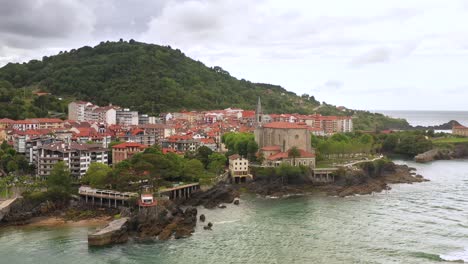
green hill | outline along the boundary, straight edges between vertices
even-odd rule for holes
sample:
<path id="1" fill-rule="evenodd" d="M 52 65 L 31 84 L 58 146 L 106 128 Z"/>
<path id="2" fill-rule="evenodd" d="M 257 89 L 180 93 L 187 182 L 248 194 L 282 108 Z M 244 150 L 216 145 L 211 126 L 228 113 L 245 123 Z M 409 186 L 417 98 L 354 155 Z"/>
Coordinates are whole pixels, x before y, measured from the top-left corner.
<path id="1" fill-rule="evenodd" d="M 78 49 L 62 52 L 55 56 L 45 57 L 41 60 L 33 60 L 26 63 L 10 63 L 0 69 L 0 105 L 9 105 L 14 101 L 19 105 L 22 98 L 27 97 L 20 92 L 35 89 L 49 92 L 56 96 L 69 100 L 88 100 L 101 105 L 111 103 L 134 109 L 144 113 L 156 113 L 186 109 L 193 110 L 205 110 L 235 107 L 253 110 L 260 95 L 267 113 L 315 113 L 344 115 L 354 114 L 354 111 L 338 111 L 335 106 L 323 105 L 319 108 L 320 104 L 313 96 L 305 95 L 299 96 L 276 85 L 254 83 L 244 80 L 238 80 L 220 67 L 209 67 L 184 55 L 180 50 L 168 47 L 131 41 L 103 42 L 94 47 L 86 46 Z M 21 109 L 0 111 L 0 117 L 13 117 L 10 112 L 15 112 L 16 117 L 44 116 L 47 111 L 59 111 L 64 107 L 53 100 L 41 100 L 46 102 L 36 102 L 37 98 L 29 98 Z M 364 129 L 377 127 L 372 125 L 357 128 Z M 385 125 L 378 125 L 378 129 L 385 129 Z"/>

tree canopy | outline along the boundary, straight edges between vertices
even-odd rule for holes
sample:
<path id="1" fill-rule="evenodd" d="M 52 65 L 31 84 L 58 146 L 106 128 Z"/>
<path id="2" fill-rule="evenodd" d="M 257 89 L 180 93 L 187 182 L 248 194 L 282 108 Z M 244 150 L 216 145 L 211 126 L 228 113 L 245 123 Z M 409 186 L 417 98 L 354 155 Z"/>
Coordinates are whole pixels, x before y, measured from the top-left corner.
<path id="1" fill-rule="evenodd" d="M 391 128 L 404 128 L 409 126 L 405 120 L 390 118 L 380 114 L 345 109 L 341 110 L 335 106 L 318 102 L 314 96 L 306 94 L 299 96 L 277 85 L 250 82 L 243 79 L 239 80 L 229 74 L 229 72 L 219 66 L 207 67 L 202 62 L 191 59 L 179 50 L 170 47 L 143 43 L 132 40 L 128 42 L 123 40 L 116 42 L 105 41 L 94 47 L 87 46 L 62 52 L 54 56 L 45 56 L 40 60 L 32 60 L 27 63 L 9 63 L 0 69 L 0 116 L 18 119 L 47 116 L 51 112 L 66 112 L 66 103 L 70 100 L 88 100 L 100 105 L 111 103 L 146 113 L 157 113 L 187 109 L 196 110 L 224 109 L 230 107 L 239 107 L 245 109 L 254 109 L 259 95 L 262 99 L 265 113 L 291 113 L 308 114 L 319 113 L 325 115 L 354 115 L 355 130 L 379 130 Z M 33 97 L 31 92 L 34 88 L 49 92 L 64 99 L 60 100 L 51 96 Z"/>

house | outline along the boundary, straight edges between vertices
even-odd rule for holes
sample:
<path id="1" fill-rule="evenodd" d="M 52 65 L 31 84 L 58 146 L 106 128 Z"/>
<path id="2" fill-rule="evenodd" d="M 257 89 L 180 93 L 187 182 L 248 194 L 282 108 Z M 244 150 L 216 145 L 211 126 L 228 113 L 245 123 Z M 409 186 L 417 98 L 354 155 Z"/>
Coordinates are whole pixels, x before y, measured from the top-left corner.
<path id="1" fill-rule="evenodd" d="M 160 141 L 162 148 L 169 148 L 174 150 L 178 152 L 185 152 L 189 151 L 193 152 L 197 150 L 200 146 L 200 142 L 201 141 L 192 139 L 191 136 L 179 136 L 175 135 L 177 136 L 171 136 L 167 138 Z"/>
<path id="2" fill-rule="evenodd" d="M 112 148 L 112 164 L 116 164 L 124 160 L 131 158 L 133 155 L 144 151 L 147 147 L 146 145 L 141 144 L 133 142 L 126 142 L 116 145 L 115 144 Z"/>
<path id="3" fill-rule="evenodd" d="M 252 175 L 249 172 L 249 161 L 246 159 L 237 154 L 236 154 L 229 156 L 229 172 L 232 179 L 234 183 L 244 183 L 253 179 Z"/>
<path id="4" fill-rule="evenodd" d="M 463 136 L 468 136 L 468 127 L 466 127 L 461 125 L 459 126 L 453 126 L 452 130 L 452 134 L 454 135 Z"/>
<path id="5" fill-rule="evenodd" d="M 276 167 L 282 164 L 287 164 L 293 166 L 306 166 L 311 168 L 315 168 L 315 154 L 301 149 L 297 149 L 299 155 L 294 157 L 290 155 L 290 151 L 282 152 L 277 152 L 265 157 L 263 164 L 265 166 L 272 167 Z"/>

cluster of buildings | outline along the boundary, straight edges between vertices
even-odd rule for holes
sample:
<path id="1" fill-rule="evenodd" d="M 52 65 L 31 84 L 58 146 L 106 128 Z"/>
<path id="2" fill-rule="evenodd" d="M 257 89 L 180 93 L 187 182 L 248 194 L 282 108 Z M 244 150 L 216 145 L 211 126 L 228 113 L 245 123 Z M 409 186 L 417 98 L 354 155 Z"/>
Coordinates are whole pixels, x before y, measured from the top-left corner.
<path id="1" fill-rule="evenodd" d="M 129 109 L 111 105 L 102 107 L 92 104 L 91 102 L 77 101 L 78 102 L 73 102 L 68 105 L 68 119 L 81 122 L 90 122 L 103 123 L 109 125 L 114 125 L 118 124 L 124 126 L 133 126 L 141 124 L 156 124 L 156 117 L 152 116 L 145 115 L 141 115 L 136 111 L 132 111 Z"/>
<path id="2" fill-rule="evenodd" d="M 0 142 L 5 140 L 15 147 L 16 151 L 25 155 L 29 163 L 35 165 L 38 176 L 47 177 L 56 163 L 62 160 L 68 166 L 73 176 L 80 178 L 85 174 L 91 163 L 115 164 L 153 145 L 159 145 L 165 153 L 171 152 L 183 155 L 186 151 L 195 151 L 200 147 L 205 146 L 215 151 L 226 152 L 220 138 L 226 132 L 254 132 L 256 141 L 260 147 L 259 155 L 264 158 L 264 166 L 276 166 L 285 162 L 295 165 L 315 166 L 315 154 L 310 143 L 310 135 L 328 135 L 339 132 L 352 132 L 352 117 L 288 114 L 263 114 L 260 99 L 256 111 L 233 108 L 210 111 L 186 111 L 162 114 L 158 117 L 138 114 L 138 112 L 112 105 L 101 107 L 88 102 L 73 102 L 69 104 L 68 120 L 52 118 L 37 118 L 22 120 L 0 119 Z M 233 162 L 232 170 L 234 174 L 239 176 L 241 181 L 248 176 L 248 160 L 238 156 L 229 160 Z M 288 151 L 294 147 L 299 149 L 299 156 L 291 158 Z M 115 140 L 120 143 L 111 145 Z"/>

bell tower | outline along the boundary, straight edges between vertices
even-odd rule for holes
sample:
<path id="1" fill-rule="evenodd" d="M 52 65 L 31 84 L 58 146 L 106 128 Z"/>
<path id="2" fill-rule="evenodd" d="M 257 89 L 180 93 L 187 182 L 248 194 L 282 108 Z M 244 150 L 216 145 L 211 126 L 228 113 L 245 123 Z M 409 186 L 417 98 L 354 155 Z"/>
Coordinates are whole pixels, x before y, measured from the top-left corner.
<path id="1" fill-rule="evenodd" d="M 261 103 L 260 97 L 258 97 L 257 107 L 256 108 L 255 115 L 256 121 L 255 119 L 255 124 L 257 127 L 262 125 L 262 121 L 263 115 Z"/>

